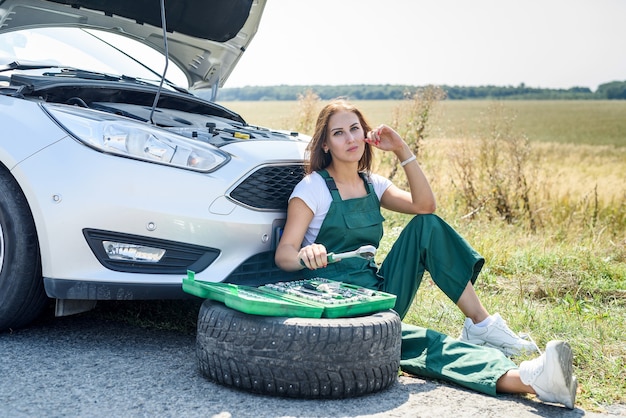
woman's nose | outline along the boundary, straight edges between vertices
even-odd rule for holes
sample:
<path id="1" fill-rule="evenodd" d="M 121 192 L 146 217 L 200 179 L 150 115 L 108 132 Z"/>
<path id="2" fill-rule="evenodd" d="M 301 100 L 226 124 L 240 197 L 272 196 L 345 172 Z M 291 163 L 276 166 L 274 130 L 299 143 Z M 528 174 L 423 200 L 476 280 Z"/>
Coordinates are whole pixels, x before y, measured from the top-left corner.
<path id="1" fill-rule="evenodd" d="M 355 142 L 358 138 L 352 133 L 348 133 L 347 140 L 347 142 Z"/>

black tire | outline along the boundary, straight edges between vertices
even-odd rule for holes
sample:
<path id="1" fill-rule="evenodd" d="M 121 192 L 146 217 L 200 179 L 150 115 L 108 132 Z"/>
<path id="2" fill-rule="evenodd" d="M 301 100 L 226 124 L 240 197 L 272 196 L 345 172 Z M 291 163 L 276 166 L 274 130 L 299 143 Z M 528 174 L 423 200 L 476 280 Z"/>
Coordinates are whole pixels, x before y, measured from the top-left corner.
<path id="1" fill-rule="evenodd" d="M 47 299 L 43 285 L 38 239 L 32 215 L 24 195 L 14 179 L 4 168 L 0 166 L 0 331 L 18 328 L 28 324 L 38 317 L 47 304 Z"/>
<path id="2" fill-rule="evenodd" d="M 326 319 L 272 317 L 252 315 L 233 310 L 218 302 L 207 300 L 201 306 L 197 327 L 197 356 L 200 372 L 209 379 L 220 384 L 260 394 L 296 398 L 343 398 L 359 396 L 380 391 L 389 387 L 397 380 L 400 360 L 401 321 L 396 312 L 389 310 L 362 317 Z"/>

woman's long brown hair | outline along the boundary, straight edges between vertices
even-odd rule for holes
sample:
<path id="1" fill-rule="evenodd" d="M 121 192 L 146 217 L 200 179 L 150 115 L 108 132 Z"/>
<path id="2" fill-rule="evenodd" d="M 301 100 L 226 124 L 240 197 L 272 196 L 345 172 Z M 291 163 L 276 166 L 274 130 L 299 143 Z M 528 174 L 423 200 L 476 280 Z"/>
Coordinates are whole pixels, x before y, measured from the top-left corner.
<path id="1" fill-rule="evenodd" d="M 361 112 L 353 105 L 342 99 L 336 99 L 327 104 L 320 112 L 317 119 L 314 133 L 310 142 L 307 148 L 308 160 L 305 166 L 306 173 L 309 174 L 314 171 L 322 170 L 329 166 L 332 160 L 331 153 L 324 153 L 323 146 L 328 139 L 329 121 L 331 116 L 340 111 L 354 112 L 357 116 L 366 136 L 371 129 Z M 364 153 L 359 162 L 358 170 L 370 173 L 373 157 L 373 153 L 371 145 L 365 142 L 365 148 Z"/>

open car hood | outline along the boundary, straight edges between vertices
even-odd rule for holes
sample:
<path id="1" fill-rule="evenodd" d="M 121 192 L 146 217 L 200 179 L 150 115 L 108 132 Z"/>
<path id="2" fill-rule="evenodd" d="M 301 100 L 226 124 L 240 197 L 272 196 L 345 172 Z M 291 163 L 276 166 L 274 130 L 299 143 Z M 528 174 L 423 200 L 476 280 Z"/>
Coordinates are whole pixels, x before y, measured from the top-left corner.
<path id="1" fill-rule="evenodd" d="M 165 8 L 169 58 L 180 67 L 185 74 L 189 85 L 181 87 L 197 90 L 210 88 L 216 92 L 224 83 L 257 31 L 266 0 L 165 0 Z M 158 0 L 0 0 L 0 33 L 22 29 L 46 27 L 76 27 L 109 31 L 139 41 L 164 54 L 165 50 L 161 25 L 160 4 Z"/>

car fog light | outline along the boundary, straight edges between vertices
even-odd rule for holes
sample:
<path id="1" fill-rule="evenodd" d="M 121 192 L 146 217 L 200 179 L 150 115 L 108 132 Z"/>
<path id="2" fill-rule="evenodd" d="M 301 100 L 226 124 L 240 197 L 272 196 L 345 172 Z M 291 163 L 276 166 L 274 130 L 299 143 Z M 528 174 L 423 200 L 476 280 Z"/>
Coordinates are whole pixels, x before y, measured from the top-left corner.
<path id="1" fill-rule="evenodd" d="M 149 263 L 158 263 L 164 255 L 166 251 L 162 249 L 140 245 L 109 241 L 102 241 L 103 246 L 106 253 L 109 258 L 115 260 L 126 260 Z"/>

